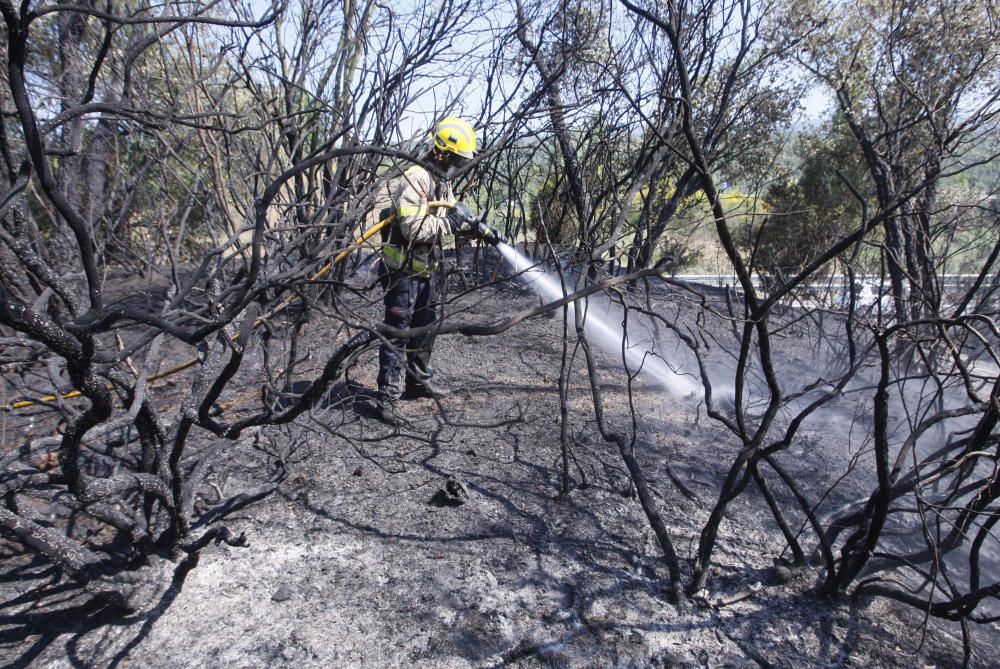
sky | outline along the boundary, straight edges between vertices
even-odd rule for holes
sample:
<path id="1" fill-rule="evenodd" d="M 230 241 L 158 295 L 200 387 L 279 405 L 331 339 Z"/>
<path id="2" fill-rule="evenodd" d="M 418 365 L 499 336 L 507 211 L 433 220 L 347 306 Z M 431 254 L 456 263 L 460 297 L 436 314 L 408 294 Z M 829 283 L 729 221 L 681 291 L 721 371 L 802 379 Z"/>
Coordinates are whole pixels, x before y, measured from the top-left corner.
<path id="1" fill-rule="evenodd" d="M 465 110 L 479 110 L 484 92 L 485 71 L 475 69 L 476 61 L 471 57 L 463 62 L 440 62 L 440 71 L 445 75 L 437 85 L 414 99 L 408 106 L 398 132 L 400 139 L 421 137 L 441 117 L 447 115 L 469 116 Z M 494 33 L 498 26 L 509 25 L 514 11 L 509 0 L 499 0 L 489 7 L 486 20 L 477 19 L 454 34 L 454 52 L 486 54 L 492 50 Z M 803 99 L 800 123 L 809 124 L 817 122 L 827 116 L 832 101 L 828 93 L 819 86 L 809 91 Z M 390 6 L 404 14 L 418 7 L 438 7 L 432 0 L 398 0 Z M 297 41 L 298 20 L 289 20 L 284 23 L 283 41 L 289 46 Z M 262 16 L 270 10 L 273 0 L 249 0 L 249 6 L 257 16 Z M 449 102 L 457 96 L 467 101 L 464 111 L 460 102 L 456 105 Z M 341 3 L 332 3 L 331 7 L 340 9 Z M 501 72 L 498 83 L 505 83 Z M 397 31 L 406 26 L 396 25 Z M 508 87 L 514 85 L 507 80 Z"/>

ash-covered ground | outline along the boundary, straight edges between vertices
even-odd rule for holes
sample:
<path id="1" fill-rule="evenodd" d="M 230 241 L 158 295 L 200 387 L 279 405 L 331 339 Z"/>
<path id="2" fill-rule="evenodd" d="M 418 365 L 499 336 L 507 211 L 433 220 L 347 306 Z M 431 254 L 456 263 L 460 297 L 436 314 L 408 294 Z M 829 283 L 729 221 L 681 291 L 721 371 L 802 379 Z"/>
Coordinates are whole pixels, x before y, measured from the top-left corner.
<path id="1" fill-rule="evenodd" d="M 637 500 L 629 496 L 629 478 L 616 447 L 601 440 L 579 351 L 571 351 L 570 429 L 572 493 L 559 496 L 562 465 L 557 381 L 563 354 L 561 316 L 527 320 L 497 337 L 439 337 L 434 356 L 436 378 L 456 390 L 448 399 L 403 402 L 398 428 L 373 419 L 345 392 L 291 427 L 267 428 L 229 444 L 201 443 L 214 451 L 206 500 L 257 486 L 275 471 L 275 453 L 283 453 L 289 474 L 276 492 L 220 522 L 247 536 L 248 547 L 208 546 L 180 586 L 170 584 L 171 563 L 146 567 L 147 583 L 136 596 L 137 611 L 125 616 L 93 609 L 75 586 L 5 543 L 0 617 L 0 664 L 38 667 L 703 667 L 959 667 L 963 650 L 959 629 L 883 600 L 822 600 L 809 593 L 821 571 L 786 566 L 784 542 L 760 494 L 750 490 L 733 503 L 722 526 L 708 589 L 679 605 L 671 601 L 663 556 Z M 635 450 L 688 575 L 701 530 L 739 446 L 731 435 L 707 418 L 698 398 L 676 398 L 640 376 L 632 386 L 635 425 L 629 411 L 628 379 L 611 354 L 601 356 L 605 407 L 610 425 L 635 436 Z M 842 474 L 851 454 L 827 423 L 811 426 L 782 461 L 815 500 Z M 456 318 L 483 323 L 539 303 L 522 287 L 503 285 L 468 295 L 451 305 Z M 330 321 L 315 313 L 304 331 L 302 379 L 334 349 Z M 259 381 L 250 365 L 221 407 L 237 413 L 259 400 Z M 996 629 L 976 628 L 973 666 L 997 666 L 992 645 Z M 372 388 L 376 352 L 369 351 L 350 372 L 350 382 Z M 788 369 L 811 355 L 788 335 L 782 340 Z M 657 306 L 678 319 L 694 313 L 667 293 Z M 823 501 L 828 512 L 861 491 L 846 485 Z M 459 501 L 446 492 L 448 479 L 458 480 L 468 494 Z M 795 507 L 789 496 L 776 486 L 780 504 Z M 173 379 L 175 396 L 186 385 Z"/>

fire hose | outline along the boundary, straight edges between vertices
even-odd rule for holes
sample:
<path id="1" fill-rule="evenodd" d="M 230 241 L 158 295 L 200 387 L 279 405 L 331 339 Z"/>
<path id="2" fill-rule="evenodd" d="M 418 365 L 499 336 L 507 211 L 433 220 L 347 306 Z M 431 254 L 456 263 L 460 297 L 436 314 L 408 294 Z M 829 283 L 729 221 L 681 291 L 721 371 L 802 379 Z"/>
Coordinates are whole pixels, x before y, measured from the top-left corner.
<path id="1" fill-rule="evenodd" d="M 373 236 L 395 220 L 395 214 L 390 214 L 366 230 L 350 245 L 339 252 L 336 256 L 317 271 L 308 281 L 312 282 L 321 279 L 329 273 L 332 268 L 347 258 L 351 253 L 359 248 Z M 78 389 L 62 393 L 48 395 L 33 399 L 24 399 L 9 403 L 0 410 L 9 411 L 79 397 L 83 395 Z M 471 222 L 476 234 L 492 246 L 504 240 L 500 233 L 485 222 L 486 214 L 485 212 Z M 184 362 L 149 377 L 150 381 L 165 378 L 189 368 L 197 363 L 198 357 L 193 357 Z M 259 327 L 264 321 L 298 298 L 298 295 L 290 295 L 282 300 L 267 314 L 260 316 L 254 321 L 252 329 Z M 453 203 L 435 201 L 427 203 L 431 207 L 454 207 Z M 231 335 L 231 340 L 235 342 L 239 339 L 239 333 Z"/>

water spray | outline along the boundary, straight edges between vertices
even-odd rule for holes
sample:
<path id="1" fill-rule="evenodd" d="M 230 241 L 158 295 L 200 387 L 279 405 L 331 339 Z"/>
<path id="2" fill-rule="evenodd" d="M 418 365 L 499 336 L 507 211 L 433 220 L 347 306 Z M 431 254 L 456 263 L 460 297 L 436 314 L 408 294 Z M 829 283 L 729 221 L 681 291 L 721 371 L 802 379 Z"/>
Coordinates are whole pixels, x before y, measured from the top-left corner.
<path id="1" fill-rule="evenodd" d="M 584 315 L 584 326 L 587 333 L 596 344 L 607 352 L 621 357 L 624 342 L 624 355 L 630 372 L 640 371 L 640 377 L 652 379 L 666 391 L 679 396 L 702 395 L 702 387 L 693 376 L 677 372 L 648 346 L 641 346 L 631 341 L 622 326 L 609 322 L 591 309 L 586 309 Z M 555 301 L 563 298 L 565 294 L 562 284 L 551 272 L 546 272 L 538 268 L 531 258 L 519 252 L 496 231 L 489 227 L 493 234 L 492 239 L 483 234 L 483 238 L 497 249 L 522 282 L 547 301 Z M 568 306 L 570 316 L 574 317 L 574 306 L 571 302 Z"/>

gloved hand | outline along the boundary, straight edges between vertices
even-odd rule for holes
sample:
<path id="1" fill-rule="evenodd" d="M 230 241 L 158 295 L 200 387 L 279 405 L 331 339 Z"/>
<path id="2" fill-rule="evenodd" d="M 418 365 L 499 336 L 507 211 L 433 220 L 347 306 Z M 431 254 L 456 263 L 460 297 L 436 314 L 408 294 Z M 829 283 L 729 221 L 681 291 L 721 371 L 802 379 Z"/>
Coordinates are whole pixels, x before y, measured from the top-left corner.
<path id="1" fill-rule="evenodd" d="M 447 213 L 447 219 L 453 233 L 457 234 L 462 232 L 466 232 L 472 229 L 474 218 L 467 205 L 461 202 L 457 202 Z"/>

